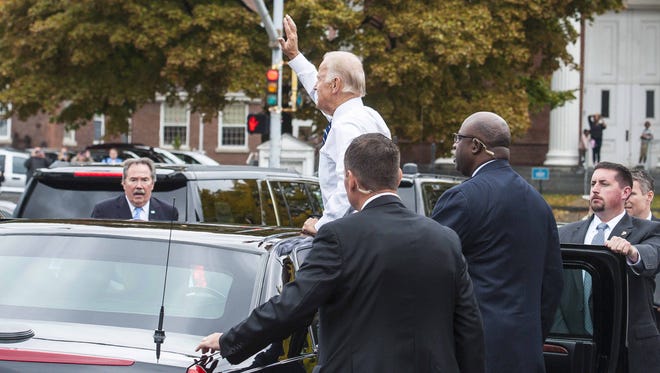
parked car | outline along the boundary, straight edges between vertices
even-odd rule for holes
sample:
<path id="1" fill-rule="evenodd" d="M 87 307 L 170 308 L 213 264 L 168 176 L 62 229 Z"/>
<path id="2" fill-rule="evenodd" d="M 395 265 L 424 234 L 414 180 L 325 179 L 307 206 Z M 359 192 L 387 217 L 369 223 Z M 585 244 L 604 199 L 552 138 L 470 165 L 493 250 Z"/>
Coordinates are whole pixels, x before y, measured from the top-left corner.
<path id="1" fill-rule="evenodd" d="M 318 179 L 279 169 L 239 166 L 157 165 L 157 179 L 153 192 L 155 197 L 174 204 L 179 212 L 179 221 L 191 222 L 302 227 L 304 221 L 311 215 L 322 214 L 322 203 Z M 52 219 L 89 217 L 95 204 L 100 201 L 124 193 L 121 185 L 122 169 L 121 165 L 93 165 L 70 165 L 39 170 L 34 174 L 16 208 L 14 217 L 27 218 L 47 218 Z"/>
<path id="2" fill-rule="evenodd" d="M 426 173 L 419 173 L 416 164 L 412 163 L 407 163 L 402 168 L 403 176 L 397 192 L 406 206 L 421 215 L 430 216 L 436 203 L 439 198 L 445 191 L 454 186 L 461 183 L 466 178 L 445 175 Z"/>
<path id="3" fill-rule="evenodd" d="M 217 165 L 220 165 L 217 161 L 204 154 L 204 153 L 193 151 L 171 150 L 170 152 L 179 158 L 187 164 Z"/>
<path id="4" fill-rule="evenodd" d="M 202 337 L 215 330 L 225 330 L 247 317 L 251 310 L 277 293 L 287 275 L 287 270 L 296 259 L 295 251 L 285 253 L 275 249 L 281 235 L 298 235 L 298 230 L 231 226 L 183 225 L 160 222 L 103 221 L 90 219 L 85 221 L 0 221 L 0 323 L 0 372 L 183 372 L 197 355 L 193 350 Z M 255 362 L 249 359 L 238 367 L 221 360 L 216 372 L 243 370 Z M 282 344 L 286 352 L 296 356 L 303 350 L 290 340 Z M 166 335 L 158 356 L 154 335 L 157 329 Z"/>
<path id="5" fill-rule="evenodd" d="M 3 171 L 4 179 L 0 186 L 0 194 L 4 197 L 7 195 L 15 195 L 16 197 L 24 191 L 26 180 L 26 169 L 24 164 L 30 155 L 24 151 L 8 149 L 0 149 L 0 171 Z"/>
<path id="6" fill-rule="evenodd" d="M 0 219 L 9 218 L 11 218 L 15 209 L 16 204 L 10 201 L 2 200 L 0 200 Z"/>
<path id="7" fill-rule="evenodd" d="M 120 143 L 106 143 L 102 144 L 97 144 L 89 146 L 84 149 L 90 151 L 92 158 L 95 162 L 102 162 L 108 155 L 110 148 L 116 148 L 118 152 L 118 158 L 125 160 L 131 158 L 137 158 L 144 157 L 152 159 L 155 163 L 172 164 L 185 164 L 185 162 L 165 149 L 138 144 Z"/>

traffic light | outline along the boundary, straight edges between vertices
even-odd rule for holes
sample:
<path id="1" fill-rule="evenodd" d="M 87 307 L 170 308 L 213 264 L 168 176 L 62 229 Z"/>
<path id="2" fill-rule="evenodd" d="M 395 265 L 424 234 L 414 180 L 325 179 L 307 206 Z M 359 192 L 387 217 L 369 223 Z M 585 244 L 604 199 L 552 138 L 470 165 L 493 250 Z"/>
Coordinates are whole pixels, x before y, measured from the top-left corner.
<path id="1" fill-rule="evenodd" d="M 267 79 L 266 92 L 266 106 L 271 107 L 278 106 L 278 96 L 279 74 L 279 70 L 275 69 L 269 69 L 266 75 Z"/>
<path id="2" fill-rule="evenodd" d="M 269 117 L 265 114 L 249 114 L 247 118 L 247 129 L 250 134 L 264 133 L 268 133 L 269 125 Z"/>

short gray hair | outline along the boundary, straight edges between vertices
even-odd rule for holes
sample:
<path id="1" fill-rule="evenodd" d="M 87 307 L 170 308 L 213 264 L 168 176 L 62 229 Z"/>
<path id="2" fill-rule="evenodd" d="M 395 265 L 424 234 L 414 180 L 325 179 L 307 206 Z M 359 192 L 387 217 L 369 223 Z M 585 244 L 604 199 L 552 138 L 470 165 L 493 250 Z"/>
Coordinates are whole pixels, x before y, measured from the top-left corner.
<path id="1" fill-rule="evenodd" d="M 333 51 L 325 54 L 323 61 L 328 70 L 326 80 L 328 83 L 337 76 L 343 83 L 344 88 L 342 92 L 349 92 L 364 97 L 366 94 L 366 81 L 363 66 L 361 61 L 355 54 L 344 51 Z"/>
<path id="2" fill-rule="evenodd" d="M 645 194 L 650 191 L 654 191 L 654 179 L 651 174 L 644 170 L 632 170 L 631 173 L 633 180 L 638 182 L 640 186 L 641 191 Z"/>
<path id="3" fill-rule="evenodd" d="M 148 166 L 151 172 L 151 176 L 154 183 L 156 182 L 156 171 L 154 162 L 148 158 L 143 157 L 141 158 L 130 158 L 123 162 L 123 168 L 122 183 L 126 179 L 128 170 L 131 166 L 136 165 L 143 164 Z"/>

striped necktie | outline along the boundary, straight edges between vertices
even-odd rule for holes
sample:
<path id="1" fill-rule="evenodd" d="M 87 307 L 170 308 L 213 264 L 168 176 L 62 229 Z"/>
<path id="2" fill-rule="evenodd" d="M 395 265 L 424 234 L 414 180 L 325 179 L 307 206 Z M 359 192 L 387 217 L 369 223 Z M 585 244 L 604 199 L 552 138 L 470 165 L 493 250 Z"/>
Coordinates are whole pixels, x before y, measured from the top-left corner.
<path id="1" fill-rule="evenodd" d="M 584 296 L 583 300 L 584 308 L 584 323 L 585 329 L 589 334 L 593 335 L 593 321 L 591 313 L 590 300 L 592 292 L 592 287 L 593 283 L 591 274 L 587 273 L 583 273 Z M 605 235 L 604 233 L 608 226 L 606 223 L 601 223 L 596 227 L 597 233 L 594 237 L 591 242 L 592 245 L 603 245 L 605 241 Z"/>
<path id="2" fill-rule="evenodd" d="M 325 144 L 327 137 L 331 129 L 331 120 L 326 127 L 324 131 L 323 138 L 323 144 Z"/>

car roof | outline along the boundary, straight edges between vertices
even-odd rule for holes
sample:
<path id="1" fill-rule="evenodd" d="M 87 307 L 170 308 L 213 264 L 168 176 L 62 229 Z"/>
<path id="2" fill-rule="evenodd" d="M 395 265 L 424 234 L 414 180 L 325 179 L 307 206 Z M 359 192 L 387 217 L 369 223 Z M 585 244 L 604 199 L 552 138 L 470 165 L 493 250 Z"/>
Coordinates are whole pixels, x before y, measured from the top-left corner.
<path id="1" fill-rule="evenodd" d="M 223 247 L 230 247 L 262 254 L 265 249 L 258 243 L 274 240 L 288 236 L 299 235 L 299 229 L 278 227 L 184 223 L 148 221 L 85 219 L 14 219 L 0 221 L 0 236 L 10 234 L 66 235 L 71 234 L 88 236 L 102 236 L 135 239 L 145 239 L 180 242 L 204 245 L 217 245 L 221 243 Z"/>
<path id="2" fill-rule="evenodd" d="M 284 169 L 242 165 L 207 165 L 185 164 L 178 165 L 168 164 L 156 164 L 156 171 L 157 175 L 165 177 L 177 173 L 183 173 L 190 179 L 228 178 L 252 178 L 256 179 L 269 178 L 275 179 L 281 177 L 289 179 L 304 180 L 316 180 L 316 178 L 303 176 L 294 171 L 290 171 Z M 122 176 L 117 174 L 123 172 L 123 167 L 121 164 L 115 165 L 100 163 L 82 164 L 78 164 L 66 162 L 59 162 L 46 169 L 39 169 L 36 174 L 42 177 L 48 177 L 48 175 L 56 175 L 80 173 L 80 176 L 97 176 L 102 177 L 105 172 L 110 176 Z"/>

